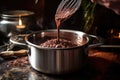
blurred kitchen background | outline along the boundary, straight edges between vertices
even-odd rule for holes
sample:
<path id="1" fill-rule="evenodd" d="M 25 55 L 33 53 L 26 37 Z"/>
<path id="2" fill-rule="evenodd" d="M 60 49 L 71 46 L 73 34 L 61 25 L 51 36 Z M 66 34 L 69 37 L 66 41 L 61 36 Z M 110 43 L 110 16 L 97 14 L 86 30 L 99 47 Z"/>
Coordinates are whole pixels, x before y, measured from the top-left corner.
<path id="1" fill-rule="evenodd" d="M 114 13 L 113 11 L 106 8 L 97 4 L 97 5 L 94 4 L 87 0 L 83 0 L 81 6 L 77 12 L 61 25 L 61 29 L 69 29 L 83 31 L 89 34 L 93 34 L 101 37 L 108 40 L 104 43 L 109 44 L 110 43 L 116 44 L 120 44 L 114 40 L 113 41 L 114 36 L 117 36 L 117 41 L 120 41 L 120 16 Z M 37 4 L 35 1 L 36 0 L 0 0 L 0 13 L 1 15 L 4 11 L 15 10 L 26 10 L 34 12 L 35 14 L 34 16 L 36 21 L 36 25 L 31 27 L 30 29 L 34 31 L 38 31 L 44 29 L 56 29 L 55 20 L 54 22 L 54 17 L 57 7 L 59 4 L 61 0 L 38 0 Z M 87 28 L 86 29 L 85 24 L 88 19 L 89 18 L 85 18 L 85 15 L 87 11 L 88 10 L 89 10 L 89 14 L 87 17 L 92 16 L 92 17 L 89 23 L 87 23 L 87 26 L 91 26 Z M 0 39 L 4 38 L 2 34 L 4 33 L 0 32 Z M 94 6 L 93 12 L 91 13 L 92 10 L 90 10 L 88 9 L 93 8 L 92 6 Z M 86 10 L 86 7 L 87 5 L 89 7 Z M 91 6 L 89 6 L 88 5 L 89 3 Z M 1 19 L 2 21 L 2 18 Z M 5 37 L 6 39 L 6 36 Z"/>

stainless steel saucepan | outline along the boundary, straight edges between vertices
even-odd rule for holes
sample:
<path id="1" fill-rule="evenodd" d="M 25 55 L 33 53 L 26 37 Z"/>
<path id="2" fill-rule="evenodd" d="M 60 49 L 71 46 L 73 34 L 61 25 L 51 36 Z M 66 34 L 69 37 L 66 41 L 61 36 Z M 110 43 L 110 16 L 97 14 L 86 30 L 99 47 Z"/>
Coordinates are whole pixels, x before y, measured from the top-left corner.
<path id="1" fill-rule="evenodd" d="M 29 51 L 28 55 L 29 61 L 32 67 L 36 70 L 44 73 L 53 74 L 63 74 L 75 72 L 81 70 L 84 65 L 85 65 L 87 57 L 87 51 L 90 46 L 99 46 L 101 43 L 97 37 L 96 36 L 96 40 L 98 40 L 98 43 L 94 44 L 90 44 L 91 40 L 90 35 L 87 34 L 83 32 L 79 31 L 71 30 L 67 30 L 61 29 L 60 32 L 60 37 L 71 41 L 72 42 L 77 43 L 75 44 L 80 44 L 79 46 L 68 48 L 44 48 L 38 45 L 45 37 L 57 37 L 57 30 L 45 30 L 29 34 L 26 36 L 25 37 L 25 43 L 27 44 L 21 43 L 14 41 L 14 38 L 11 38 L 10 41 L 16 44 L 27 45 Z"/>

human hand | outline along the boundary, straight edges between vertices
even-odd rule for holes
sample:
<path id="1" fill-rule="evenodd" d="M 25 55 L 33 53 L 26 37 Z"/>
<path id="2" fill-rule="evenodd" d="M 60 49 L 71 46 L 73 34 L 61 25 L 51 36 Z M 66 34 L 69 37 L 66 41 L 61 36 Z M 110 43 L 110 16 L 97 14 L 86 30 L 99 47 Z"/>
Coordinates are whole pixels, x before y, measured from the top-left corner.
<path id="1" fill-rule="evenodd" d="M 107 8 L 111 9 L 112 10 L 117 14 L 120 15 L 120 0 L 91 0 L 92 2 L 97 3 L 106 7 Z"/>

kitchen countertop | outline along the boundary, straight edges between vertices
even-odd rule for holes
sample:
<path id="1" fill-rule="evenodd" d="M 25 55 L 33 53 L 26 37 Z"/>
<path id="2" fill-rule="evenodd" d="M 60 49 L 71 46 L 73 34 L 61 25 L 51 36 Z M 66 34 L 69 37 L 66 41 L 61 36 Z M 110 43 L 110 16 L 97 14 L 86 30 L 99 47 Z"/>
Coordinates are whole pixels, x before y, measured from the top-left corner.
<path id="1" fill-rule="evenodd" d="M 1 58 L 0 65 L 0 80 L 120 80 L 120 56 L 119 58 L 120 52 L 116 52 L 103 50 L 99 49 L 93 49 L 89 50 L 89 51 L 87 64 L 84 66 L 80 72 L 68 74 L 62 75 L 51 75 L 42 73 L 35 70 L 31 67 L 29 63 L 28 58 L 27 56 L 19 57 L 11 59 L 7 59 L 3 60 Z"/>

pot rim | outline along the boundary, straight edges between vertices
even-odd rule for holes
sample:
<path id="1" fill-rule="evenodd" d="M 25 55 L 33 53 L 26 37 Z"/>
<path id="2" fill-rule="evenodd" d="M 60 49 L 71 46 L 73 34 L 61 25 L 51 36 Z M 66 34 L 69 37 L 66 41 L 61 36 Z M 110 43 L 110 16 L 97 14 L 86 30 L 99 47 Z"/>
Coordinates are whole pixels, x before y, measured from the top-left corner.
<path id="1" fill-rule="evenodd" d="M 12 10 L 8 11 L 5 11 L 0 15 L 4 18 L 9 17 L 13 18 L 11 17 L 15 18 L 18 18 L 19 16 L 24 17 L 32 15 L 36 14 L 35 13 L 31 11 L 23 10 Z"/>
<path id="2" fill-rule="evenodd" d="M 42 47 L 29 41 L 28 38 L 29 37 L 34 34 L 36 34 L 42 32 L 40 33 L 44 32 L 48 31 L 46 32 L 56 31 L 56 29 L 49 29 L 47 30 L 43 30 L 39 31 L 29 34 L 25 37 L 25 42 L 29 45 L 33 46 L 40 49 L 51 50 L 51 49 L 54 50 L 65 50 L 78 48 L 82 47 L 88 44 L 89 40 L 89 38 L 87 34 L 81 31 L 73 30 L 64 29 L 60 29 L 60 31 L 69 32 L 75 33 L 78 34 L 82 34 L 82 36 L 86 38 L 86 42 L 84 44 L 73 47 L 67 48 L 52 48 Z"/>

